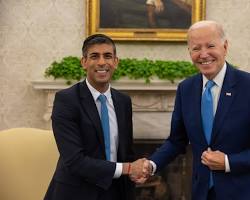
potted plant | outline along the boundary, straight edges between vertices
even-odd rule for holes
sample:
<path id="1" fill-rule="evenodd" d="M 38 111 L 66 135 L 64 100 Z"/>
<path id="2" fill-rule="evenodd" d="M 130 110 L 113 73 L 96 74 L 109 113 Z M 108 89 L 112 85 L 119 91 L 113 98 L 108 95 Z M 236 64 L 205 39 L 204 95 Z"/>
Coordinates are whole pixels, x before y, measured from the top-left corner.
<path id="1" fill-rule="evenodd" d="M 176 79 L 182 79 L 194 75 L 198 71 L 191 62 L 185 61 L 168 61 L 158 60 L 152 61 L 154 60 L 144 59 L 140 60 L 135 58 L 130 59 L 125 57 L 124 59 L 120 59 L 118 67 L 115 71 L 113 75 L 113 80 L 118 80 L 123 77 L 127 77 L 130 79 L 144 79 L 146 83 L 150 83 L 151 80 L 155 77 L 162 80 L 168 80 L 173 83 Z M 45 77 L 49 77 L 51 76 L 55 79 L 61 78 L 65 79 L 67 84 L 71 84 L 72 82 L 76 80 L 78 81 L 86 76 L 86 72 L 82 67 L 80 62 L 80 58 L 71 56 L 63 58 L 60 62 L 54 61 L 45 71 Z"/>

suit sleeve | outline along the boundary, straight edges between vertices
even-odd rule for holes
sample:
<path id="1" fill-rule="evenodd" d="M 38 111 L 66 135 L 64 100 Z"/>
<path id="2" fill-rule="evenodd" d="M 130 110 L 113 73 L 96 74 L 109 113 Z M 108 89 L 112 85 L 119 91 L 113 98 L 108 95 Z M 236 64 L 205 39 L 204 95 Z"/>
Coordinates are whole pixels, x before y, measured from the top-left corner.
<path id="1" fill-rule="evenodd" d="M 248 73 L 237 71 L 238 73 L 240 82 L 238 88 L 236 88 L 238 95 L 234 101 L 236 103 L 231 106 L 231 109 L 238 110 L 238 111 L 231 114 L 230 119 L 234 119 L 228 125 L 232 130 L 232 133 L 230 132 L 233 137 L 230 141 L 231 147 L 234 151 L 234 153 L 227 153 L 230 167 L 230 173 L 242 175 L 245 174 L 249 174 L 250 170 L 250 94 L 249 90 L 250 84 L 250 76 Z M 231 128 L 232 126 L 236 128 Z"/>
<path id="2" fill-rule="evenodd" d="M 80 120 L 79 107 L 72 102 L 74 98 L 62 93 L 57 93 L 55 97 L 54 105 L 52 113 L 52 124 L 53 130 L 58 148 L 60 155 L 60 159 L 63 164 L 64 168 L 73 176 L 81 179 L 86 182 L 96 185 L 104 189 L 107 189 L 111 185 L 116 165 L 115 163 L 107 161 L 100 159 L 96 159 L 92 157 L 86 155 L 86 151 L 84 142 L 81 137 L 79 121 Z"/>
<path id="3" fill-rule="evenodd" d="M 150 158 L 153 162 L 154 161 L 157 166 L 157 170 L 161 169 L 170 162 L 175 159 L 177 155 L 181 153 L 185 153 L 186 147 L 189 141 L 187 135 L 182 115 L 181 91 L 180 87 L 178 87 L 176 97 L 174 110 L 172 115 L 171 126 L 170 136 L 169 137 L 165 142 Z"/>
<path id="4" fill-rule="evenodd" d="M 229 162 L 230 168 L 231 173 L 236 173 L 238 174 L 249 173 L 250 169 L 250 151 L 248 148 L 248 150 L 241 152 L 237 154 L 232 154 L 228 155 Z"/>

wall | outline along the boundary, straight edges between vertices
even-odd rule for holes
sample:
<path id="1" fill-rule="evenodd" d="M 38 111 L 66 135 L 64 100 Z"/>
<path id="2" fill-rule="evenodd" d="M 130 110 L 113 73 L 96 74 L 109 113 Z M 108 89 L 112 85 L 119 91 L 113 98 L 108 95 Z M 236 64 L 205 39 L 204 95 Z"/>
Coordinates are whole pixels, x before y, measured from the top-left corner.
<path id="1" fill-rule="evenodd" d="M 26 0 L 0 0 L 0 130 L 8 128 L 25 126 L 41 128 L 45 127 L 42 117 L 44 113 L 45 99 L 43 92 L 32 89 L 31 80 L 43 79 L 43 74 L 46 67 L 54 60 L 59 60 L 63 57 L 69 55 L 81 56 L 81 47 L 85 32 L 84 28 L 85 24 L 85 0 L 38 0 L 34 1 Z M 250 32 L 250 0 L 241 0 L 237 5 L 235 0 L 207 0 L 206 18 L 219 21 L 224 24 L 229 40 L 230 49 L 229 47 L 228 61 L 239 66 L 242 70 L 250 71 L 250 42 L 249 38 Z M 150 58 L 154 59 L 189 60 L 188 52 L 184 43 L 165 43 L 161 42 L 155 43 L 142 43 L 124 42 L 118 44 L 118 55 L 123 58 L 127 57 Z"/>

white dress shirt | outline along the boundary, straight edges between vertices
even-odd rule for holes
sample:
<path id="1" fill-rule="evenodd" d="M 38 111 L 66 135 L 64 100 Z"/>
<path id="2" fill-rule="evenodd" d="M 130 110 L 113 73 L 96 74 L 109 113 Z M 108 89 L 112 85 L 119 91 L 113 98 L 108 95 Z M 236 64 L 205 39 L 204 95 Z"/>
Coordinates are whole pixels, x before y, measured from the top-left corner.
<path id="1" fill-rule="evenodd" d="M 110 136 L 110 154 L 111 152 L 110 158 L 112 162 L 117 162 L 117 158 L 118 140 L 118 128 L 116 115 L 115 110 L 111 96 L 110 86 L 109 84 L 108 90 L 101 94 L 106 95 L 107 101 L 106 100 L 108 111 L 109 116 Z M 98 99 L 101 93 L 98 91 L 92 86 L 90 84 L 86 78 L 86 82 L 87 86 L 91 93 L 96 104 L 96 105 L 100 116 L 101 108 L 101 103 Z M 122 172 L 122 163 L 116 163 L 116 168 L 114 176 L 114 178 L 118 178 L 121 176 Z"/>

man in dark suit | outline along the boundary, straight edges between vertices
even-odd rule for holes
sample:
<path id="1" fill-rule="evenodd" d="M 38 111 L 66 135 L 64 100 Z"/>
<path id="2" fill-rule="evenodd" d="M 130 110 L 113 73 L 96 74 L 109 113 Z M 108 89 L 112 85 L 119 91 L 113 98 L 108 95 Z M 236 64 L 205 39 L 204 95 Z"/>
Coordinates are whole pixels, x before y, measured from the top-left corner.
<path id="1" fill-rule="evenodd" d="M 192 61 L 201 73 L 185 80 L 178 86 L 174 110 L 172 116 L 170 136 L 165 142 L 150 158 L 152 166 L 154 172 L 161 169 L 175 158 L 178 154 L 184 153 L 189 141 L 192 147 L 193 156 L 192 195 L 193 200 L 250 200 L 250 94 L 250 74 L 239 70 L 233 67 L 225 61 L 228 48 L 228 42 L 221 25 L 213 21 L 201 21 L 192 25 L 188 31 L 188 47 Z"/>
<path id="2" fill-rule="evenodd" d="M 132 109 L 130 97 L 110 87 L 110 81 L 113 73 L 118 63 L 115 44 L 109 37 L 101 34 L 97 34 L 89 37 L 84 41 L 82 49 L 83 56 L 81 62 L 82 66 L 86 69 L 87 76 L 85 81 L 78 83 L 67 89 L 62 90 L 56 93 L 52 115 L 52 124 L 53 130 L 60 155 L 55 172 L 44 199 L 47 200 L 134 200 L 134 185 L 127 175 L 141 175 L 144 158 L 131 163 L 134 158 L 133 147 L 132 122 Z"/>

